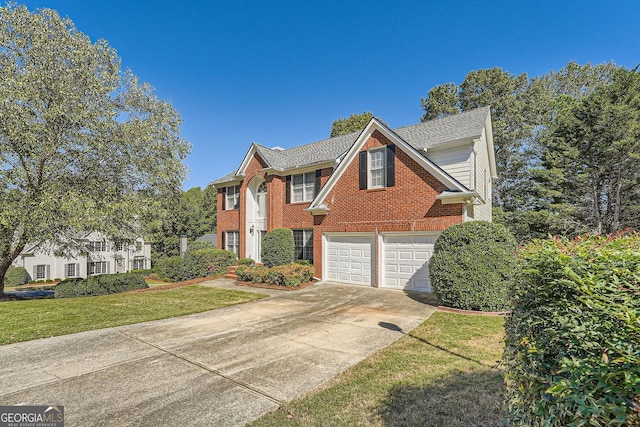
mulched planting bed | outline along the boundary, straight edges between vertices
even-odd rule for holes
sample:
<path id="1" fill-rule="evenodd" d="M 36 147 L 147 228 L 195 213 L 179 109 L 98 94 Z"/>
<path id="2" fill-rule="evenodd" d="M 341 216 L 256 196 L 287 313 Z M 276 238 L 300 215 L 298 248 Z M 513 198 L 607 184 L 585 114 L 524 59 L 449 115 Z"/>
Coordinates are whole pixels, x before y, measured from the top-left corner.
<path id="1" fill-rule="evenodd" d="M 138 289 L 127 292 L 134 293 L 150 292 L 158 290 L 165 290 L 187 286 L 196 284 L 212 280 L 219 278 L 219 276 L 207 276 L 209 277 L 198 278 L 186 281 L 174 283 L 169 283 L 165 285 L 159 285 L 143 289 Z"/>
<path id="2" fill-rule="evenodd" d="M 279 285 L 271 285 L 262 283 L 258 284 L 251 282 L 236 281 L 235 283 L 238 285 L 243 286 L 258 288 L 270 289 L 288 291 L 292 291 L 302 289 L 311 286 L 318 281 L 312 281 L 303 283 L 296 287 L 290 287 Z"/>

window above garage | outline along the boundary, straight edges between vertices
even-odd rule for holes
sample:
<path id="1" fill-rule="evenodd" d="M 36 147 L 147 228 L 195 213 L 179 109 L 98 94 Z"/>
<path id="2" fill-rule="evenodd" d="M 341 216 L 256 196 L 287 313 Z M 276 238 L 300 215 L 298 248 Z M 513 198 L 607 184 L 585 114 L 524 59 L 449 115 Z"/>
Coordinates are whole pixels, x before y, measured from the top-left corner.
<path id="1" fill-rule="evenodd" d="M 372 189 L 390 187 L 395 186 L 395 145 L 391 145 L 383 147 L 366 150 L 359 153 L 359 189 Z"/>

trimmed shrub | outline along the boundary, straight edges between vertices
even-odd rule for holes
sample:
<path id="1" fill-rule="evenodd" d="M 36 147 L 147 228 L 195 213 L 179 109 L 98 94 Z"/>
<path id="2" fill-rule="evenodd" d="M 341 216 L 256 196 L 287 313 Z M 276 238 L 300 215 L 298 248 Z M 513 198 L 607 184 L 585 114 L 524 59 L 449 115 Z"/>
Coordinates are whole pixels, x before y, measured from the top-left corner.
<path id="1" fill-rule="evenodd" d="M 56 298 L 63 298 L 104 295 L 123 292 L 135 289 L 143 289 L 148 287 L 142 275 L 135 273 L 122 273 L 120 274 L 108 274 L 96 276 L 92 276 L 87 279 L 75 278 L 66 279 L 59 283 L 54 289 L 54 294 Z"/>
<path id="2" fill-rule="evenodd" d="M 204 277 L 224 274 L 228 266 L 233 265 L 236 261 L 236 256 L 233 252 L 224 250 L 209 248 L 203 248 L 190 251 L 185 254 L 183 258 L 182 273 L 182 280 L 188 280 L 199 277 Z"/>
<path id="3" fill-rule="evenodd" d="M 294 262 L 295 252 L 295 244 L 292 230 L 284 228 L 277 228 L 267 233 L 263 239 L 262 244 L 261 257 L 263 264 L 269 267 L 288 264 Z"/>
<path id="4" fill-rule="evenodd" d="M 255 265 L 255 261 L 253 259 L 249 258 L 242 258 L 238 260 L 238 265 L 242 265 L 253 266 Z"/>
<path id="5" fill-rule="evenodd" d="M 174 281 L 180 281 L 183 275 L 182 268 L 183 261 L 182 257 L 177 256 L 175 257 L 168 257 L 158 260 L 155 264 L 155 269 L 159 276 L 163 279 L 168 279 Z"/>
<path id="6" fill-rule="evenodd" d="M 137 273 L 142 275 L 145 277 L 147 277 L 154 273 L 155 273 L 155 269 L 133 269 L 129 272 L 133 273 Z"/>
<path id="7" fill-rule="evenodd" d="M 305 265 L 314 265 L 308 260 L 304 259 L 294 260 L 294 264 Z"/>
<path id="8" fill-rule="evenodd" d="M 303 283 L 311 281 L 313 278 L 314 270 L 312 266 L 307 266 L 295 264 L 290 264 L 269 268 L 261 266 L 252 267 L 248 266 L 239 266 L 236 271 L 239 281 L 250 281 L 254 283 L 265 283 L 271 285 L 285 286 L 292 287 L 296 287 Z"/>
<path id="9" fill-rule="evenodd" d="M 29 274 L 25 268 L 21 267 L 10 266 L 5 274 L 4 281 L 4 286 L 20 286 L 26 284 L 29 280 Z"/>
<path id="10" fill-rule="evenodd" d="M 197 242 L 195 241 L 189 244 L 188 244 L 187 248 L 185 252 L 185 256 L 189 252 L 201 249 L 216 249 L 216 247 L 213 243 L 209 242 Z"/>
<path id="11" fill-rule="evenodd" d="M 509 425 L 582 426 L 640 426 L 640 297 L 640 234 L 615 238 L 589 236 L 570 241 L 559 238 L 534 241 L 521 251 L 523 267 L 515 283 L 512 295 L 513 309 L 506 322 L 506 345 L 503 358 L 505 369 L 507 421 Z"/>
<path id="12" fill-rule="evenodd" d="M 443 231 L 435 243 L 434 252 L 429 264 L 430 275 L 433 292 L 439 303 L 444 306 L 468 310 L 495 311 L 509 309 L 508 292 L 513 282 L 513 277 L 517 270 L 516 243 L 509 231 L 503 225 L 484 221 L 473 221 L 452 226 Z"/>

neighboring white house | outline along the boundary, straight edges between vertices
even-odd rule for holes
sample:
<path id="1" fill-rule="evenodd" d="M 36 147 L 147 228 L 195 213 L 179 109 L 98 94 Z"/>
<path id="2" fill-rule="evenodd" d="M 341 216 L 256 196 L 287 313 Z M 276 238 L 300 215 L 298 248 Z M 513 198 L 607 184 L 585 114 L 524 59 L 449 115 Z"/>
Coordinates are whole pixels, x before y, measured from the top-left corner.
<path id="1" fill-rule="evenodd" d="M 14 261 L 13 265 L 25 268 L 33 280 L 48 280 L 56 278 L 62 279 L 75 277 L 84 278 L 92 275 L 116 273 L 121 273 L 137 269 L 151 269 L 151 243 L 146 243 L 140 236 L 132 243 L 108 241 L 101 233 L 91 232 L 78 239 L 88 249 L 89 253 L 70 258 L 55 256 L 53 248 L 49 250 L 37 249 L 28 246 Z"/>

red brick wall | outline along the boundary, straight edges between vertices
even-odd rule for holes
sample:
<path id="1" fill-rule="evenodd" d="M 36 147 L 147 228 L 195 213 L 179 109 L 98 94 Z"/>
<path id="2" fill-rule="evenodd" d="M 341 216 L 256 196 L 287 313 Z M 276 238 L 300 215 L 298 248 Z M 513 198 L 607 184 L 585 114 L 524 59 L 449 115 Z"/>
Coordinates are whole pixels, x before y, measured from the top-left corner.
<path id="1" fill-rule="evenodd" d="M 325 200 L 330 212 L 325 217 L 319 216 L 315 218 L 314 240 L 315 270 L 318 277 L 322 275 L 322 232 L 381 232 L 404 231 L 441 231 L 453 224 L 462 222 L 462 204 L 442 205 L 436 196 L 447 188 L 401 150 L 397 148 L 395 163 L 395 186 L 379 189 L 359 190 L 359 167 L 357 157 L 352 161 Z M 376 131 L 364 145 L 360 151 L 391 144 L 389 140 Z"/>
<path id="2" fill-rule="evenodd" d="M 223 249 L 223 232 L 228 231 L 240 230 L 240 212 L 238 209 L 232 210 L 223 210 L 224 198 L 224 188 L 218 188 L 217 199 L 217 246 L 219 249 Z"/>

